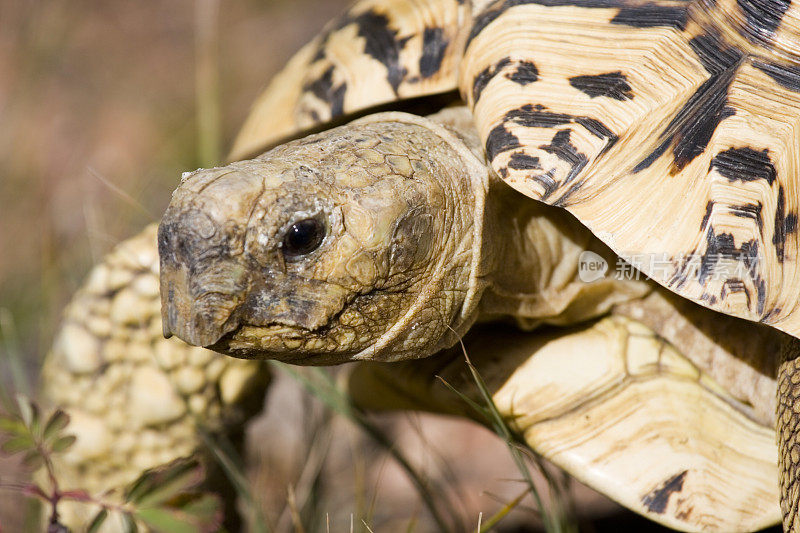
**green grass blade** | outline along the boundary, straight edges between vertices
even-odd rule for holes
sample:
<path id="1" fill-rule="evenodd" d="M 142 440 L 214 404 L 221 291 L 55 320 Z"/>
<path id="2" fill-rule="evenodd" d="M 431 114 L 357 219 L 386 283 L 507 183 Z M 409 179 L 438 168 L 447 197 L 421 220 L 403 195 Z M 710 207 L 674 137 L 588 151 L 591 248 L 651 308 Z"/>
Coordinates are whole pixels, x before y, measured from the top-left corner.
<path id="1" fill-rule="evenodd" d="M 551 495 L 557 511 L 555 515 L 545 504 L 533 481 L 533 477 L 525 460 L 525 454 L 519 449 L 526 446 L 523 440 L 509 427 L 494 401 L 491 393 L 481 375 L 471 361 L 462 340 L 459 341 L 469 370 L 485 406 L 482 410 L 486 411 L 488 420 L 495 433 L 504 440 L 514 463 L 521 475 L 527 486 L 527 490 L 532 496 L 541 515 L 545 529 L 551 533 L 564 533 L 574 529 L 571 525 L 566 523 L 566 518 L 561 511 L 562 505 L 558 503 L 557 497 L 561 492 L 554 492 L 549 475 L 538 460 L 533 462 L 551 487 Z M 466 396 L 459 393 L 459 398 Z"/>
<path id="2" fill-rule="evenodd" d="M 527 496 L 531 489 L 527 488 L 513 500 L 502 507 L 497 513 L 481 524 L 478 528 L 478 533 L 487 533 L 520 504 L 521 501 Z"/>
<path id="3" fill-rule="evenodd" d="M 210 451 L 228 479 L 232 484 L 240 498 L 245 502 L 247 511 L 250 515 L 249 524 L 253 533 L 271 533 L 272 529 L 258 502 L 253 494 L 234 446 L 224 436 L 213 434 L 201 425 L 198 425 L 198 431 L 206 446 Z"/>
<path id="4" fill-rule="evenodd" d="M 11 377 L 11 382 L 12 390 L 30 397 L 33 388 L 26 372 L 21 350 L 19 344 L 16 327 L 12 313 L 6 308 L 0 308 L 0 337 L 3 342 L 3 357 Z M 1 382 L 0 384 L 0 399 L 6 411 L 10 412 L 14 410 L 10 395 L 6 391 Z"/>

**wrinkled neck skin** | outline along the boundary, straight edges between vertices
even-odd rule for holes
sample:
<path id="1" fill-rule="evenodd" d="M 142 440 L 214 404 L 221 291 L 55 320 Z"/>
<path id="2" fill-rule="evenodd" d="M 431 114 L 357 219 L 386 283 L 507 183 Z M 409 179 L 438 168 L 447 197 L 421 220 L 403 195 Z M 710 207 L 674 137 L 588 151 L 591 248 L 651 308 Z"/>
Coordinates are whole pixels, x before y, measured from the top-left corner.
<path id="1" fill-rule="evenodd" d="M 598 317 L 610 311 L 615 305 L 645 296 L 655 285 L 643 279 L 623 279 L 616 275 L 618 256 L 566 211 L 542 204 L 523 196 L 495 178 L 491 183 L 486 203 L 485 232 L 482 255 L 485 259 L 487 286 L 479 307 L 481 320 L 490 320 L 511 316 L 523 329 L 532 329 L 542 324 L 571 325 Z M 605 274 L 594 279 L 581 279 L 579 264 L 585 251 L 593 261 L 601 257 L 607 267 Z"/>
<path id="2" fill-rule="evenodd" d="M 344 126 L 280 146 L 255 159 L 186 175 L 175 193 L 159 227 L 162 309 L 165 336 L 174 334 L 187 342 L 239 357 L 276 359 L 299 364 L 332 364 L 355 360 L 391 361 L 425 357 L 454 344 L 476 320 L 513 316 L 526 328 L 545 322 L 561 324 L 579 322 L 604 313 L 614 304 L 647 293 L 649 285 L 603 279 L 587 284 L 578 280 L 578 255 L 584 250 L 592 250 L 614 266 L 615 256 L 568 214 L 519 195 L 490 173 L 468 111 L 453 107 L 426 119 L 399 112 L 373 115 Z"/>

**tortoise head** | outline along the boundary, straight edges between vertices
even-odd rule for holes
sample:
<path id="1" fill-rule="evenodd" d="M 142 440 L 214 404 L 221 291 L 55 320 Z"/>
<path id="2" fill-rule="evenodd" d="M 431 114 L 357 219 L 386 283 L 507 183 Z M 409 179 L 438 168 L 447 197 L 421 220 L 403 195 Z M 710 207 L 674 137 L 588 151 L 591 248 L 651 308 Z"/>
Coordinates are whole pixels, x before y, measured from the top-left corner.
<path id="1" fill-rule="evenodd" d="M 367 120 L 283 145 L 255 159 L 185 175 L 162 220 L 159 230 L 162 309 L 165 336 L 173 334 L 188 342 L 240 357 L 272 358 L 309 364 L 324 364 L 355 359 L 397 359 L 423 356 L 442 346 L 453 329 L 467 328 L 463 303 L 469 293 L 471 259 L 475 240 L 475 195 L 460 152 L 439 137 L 422 118 L 400 115 L 405 120 Z"/>

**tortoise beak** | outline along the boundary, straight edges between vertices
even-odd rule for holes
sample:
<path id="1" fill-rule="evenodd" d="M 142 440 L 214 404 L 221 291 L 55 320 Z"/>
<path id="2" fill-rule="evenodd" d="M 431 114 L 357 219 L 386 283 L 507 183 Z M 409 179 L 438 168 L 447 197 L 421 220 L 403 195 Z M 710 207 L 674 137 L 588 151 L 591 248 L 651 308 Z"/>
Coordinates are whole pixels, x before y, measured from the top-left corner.
<path id="1" fill-rule="evenodd" d="M 212 346 L 228 333 L 238 328 L 240 322 L 234 317 L 240 298 L 237 291 L 226 293 L 210 293 L 200 294 L 193 298 L 192 286 L 198 282 L 179 270 L 172 270 L 161 276 L 162 310 L 162 321 L 164 336 L 168 338 L 174 334 L 189 344 L 206 347 Z M 242 281 L 241 277 L 231 274 L 228 278 L 230 285 L 237 285 Z"/>
<path id="2" fill-rule="evenodd" d="M 200 212 L 176 213 L 167 211 L 159 228 L 160 277 L 163 333 L 168 338 L 174 334 L 189 344 L 206 347 L 215 344 L 225 335 L 239 327 L 236 311 L 244 299 L 249 285 L 247 270 L 241 263 L 239 258 L 231 256 L 227 248 L 210 235 L 220 233 L 209 229 L 211 219 Z M 197 227 L 203 228 L 203 235 L 198 235 Z"/>

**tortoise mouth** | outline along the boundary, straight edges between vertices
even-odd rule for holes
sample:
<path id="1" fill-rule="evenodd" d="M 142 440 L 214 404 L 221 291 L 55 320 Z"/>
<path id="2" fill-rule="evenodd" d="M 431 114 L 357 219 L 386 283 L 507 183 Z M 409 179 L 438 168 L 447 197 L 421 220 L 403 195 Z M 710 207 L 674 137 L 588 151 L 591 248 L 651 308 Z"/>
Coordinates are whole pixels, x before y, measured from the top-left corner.
<path id="1" fill-rule="evenodd" d="M 314 330 L 298 326 L 271 323 L 266 325 L 243 324 L 226 333 L 215 342 L 205 347 L 211 350 L 238 358 L 249 359 L 268 359 L 294 363 L 313 364 L 313 359 L 320 356 L 330 355 L 328 351 L 322 350 L 318 352 L 309 349 L 312 339 L 321 339 L 319 328 Z M 316 345 L 322 344 L 318 341 Z"/>

